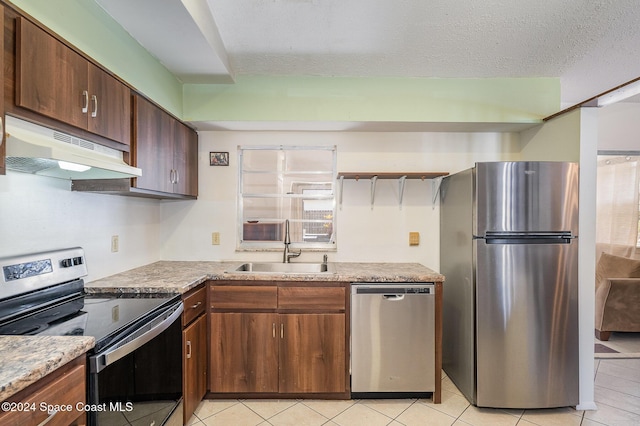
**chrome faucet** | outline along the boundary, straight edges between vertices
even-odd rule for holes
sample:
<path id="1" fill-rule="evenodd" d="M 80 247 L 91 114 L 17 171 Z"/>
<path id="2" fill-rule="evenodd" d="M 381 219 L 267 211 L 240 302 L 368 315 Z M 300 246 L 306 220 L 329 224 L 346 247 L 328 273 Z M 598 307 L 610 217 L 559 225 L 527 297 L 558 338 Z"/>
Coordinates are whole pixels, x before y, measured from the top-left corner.
<path id="1" fill-rule="evenodd" d="M 283 263 L 289 263 L 291 258 L 297 257 L 301 255 L 301 250 L 296 253 L 290 253 L 289 245 L 291 244 L 290 240 L 289 223 L 289 219 L 286 219 L 285 224 L 284 248 L 283 257 Z"/>

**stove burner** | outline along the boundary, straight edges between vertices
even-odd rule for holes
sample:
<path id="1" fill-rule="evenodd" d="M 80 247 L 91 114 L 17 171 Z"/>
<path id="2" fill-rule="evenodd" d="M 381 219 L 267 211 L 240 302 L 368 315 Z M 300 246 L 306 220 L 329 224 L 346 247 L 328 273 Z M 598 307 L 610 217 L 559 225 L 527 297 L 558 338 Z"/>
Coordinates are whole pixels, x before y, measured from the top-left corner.
<path id="1" fill-rule="evenodd" d="M 38 334 L 42 331 L 48 328 L 48 324 L 38 324 L 26 323 L 19 321 L 15 324 L 10 324 L 0 327 L 0 335 L 33 335 Z"/>
<path id="2" fill-rule="evenodd" d="M 54 327 L 58 330 L 60 324 L 67 324 L 73 318 L 84 313 L 80 311 L 84 308 L 84 302 L 82 298 L 79 298 L 42 310 L 0 326 L 0 334 L 19 335 L 28 335 L 45 334 L 54 335 L 60 333 L 52 332 L 47 332 L 47 329 Z"/>

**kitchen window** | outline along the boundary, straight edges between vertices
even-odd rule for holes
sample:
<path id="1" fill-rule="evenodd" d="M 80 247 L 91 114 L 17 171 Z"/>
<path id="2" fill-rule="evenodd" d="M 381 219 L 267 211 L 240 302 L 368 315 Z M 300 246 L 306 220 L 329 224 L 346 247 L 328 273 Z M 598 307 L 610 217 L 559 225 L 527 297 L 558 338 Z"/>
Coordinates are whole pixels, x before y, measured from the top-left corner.
<path id="1" fill-rule="evenodd" d="M 282 250 L 284 240 L 285 222 L 289 220 L 291 249 L 310 249 L 327 250 L 336 248 L 335 226 L 336 146 L 321 147 L 290 146 L 255 147 L 240 146 L 238 150 L 239 160 L 238 234 L 239 250 Z"/>

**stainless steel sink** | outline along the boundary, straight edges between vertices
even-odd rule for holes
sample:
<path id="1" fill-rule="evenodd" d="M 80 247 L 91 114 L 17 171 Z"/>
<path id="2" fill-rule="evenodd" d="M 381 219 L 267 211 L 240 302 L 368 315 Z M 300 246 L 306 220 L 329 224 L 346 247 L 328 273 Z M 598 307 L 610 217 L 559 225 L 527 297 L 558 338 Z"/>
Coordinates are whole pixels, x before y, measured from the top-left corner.
<path id="1" fill-rule="evenodd" d="M 278 274 L 331 274 L 335 273 L 335 266 L 330 263 L 279 263 L 273 262 L 255 263 L 245 263 L 241 265 L 234 270 L 228 272 L 239 273 L 255 273 Z"/>

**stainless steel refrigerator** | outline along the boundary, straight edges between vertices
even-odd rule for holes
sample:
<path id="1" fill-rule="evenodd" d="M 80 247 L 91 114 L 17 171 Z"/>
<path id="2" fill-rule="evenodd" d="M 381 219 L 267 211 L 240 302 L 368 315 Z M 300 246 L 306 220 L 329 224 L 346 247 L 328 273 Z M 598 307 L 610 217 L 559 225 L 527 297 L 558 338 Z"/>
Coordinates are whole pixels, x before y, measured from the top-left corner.
<path id="1" fill-rule="evenodd" d="M 482 407 L 511 408 L 538 408 L 574 406 L 579 402 L 578 330 L 578 165 L 573 163 L 549 162 L 494 162 L 477 164 L 474 168 L 443 178 L 440 189 L 441 245 L 441 271 L 445 276 L 443 296 L 443 367 L 446 373 L 472 404 Z"/>

